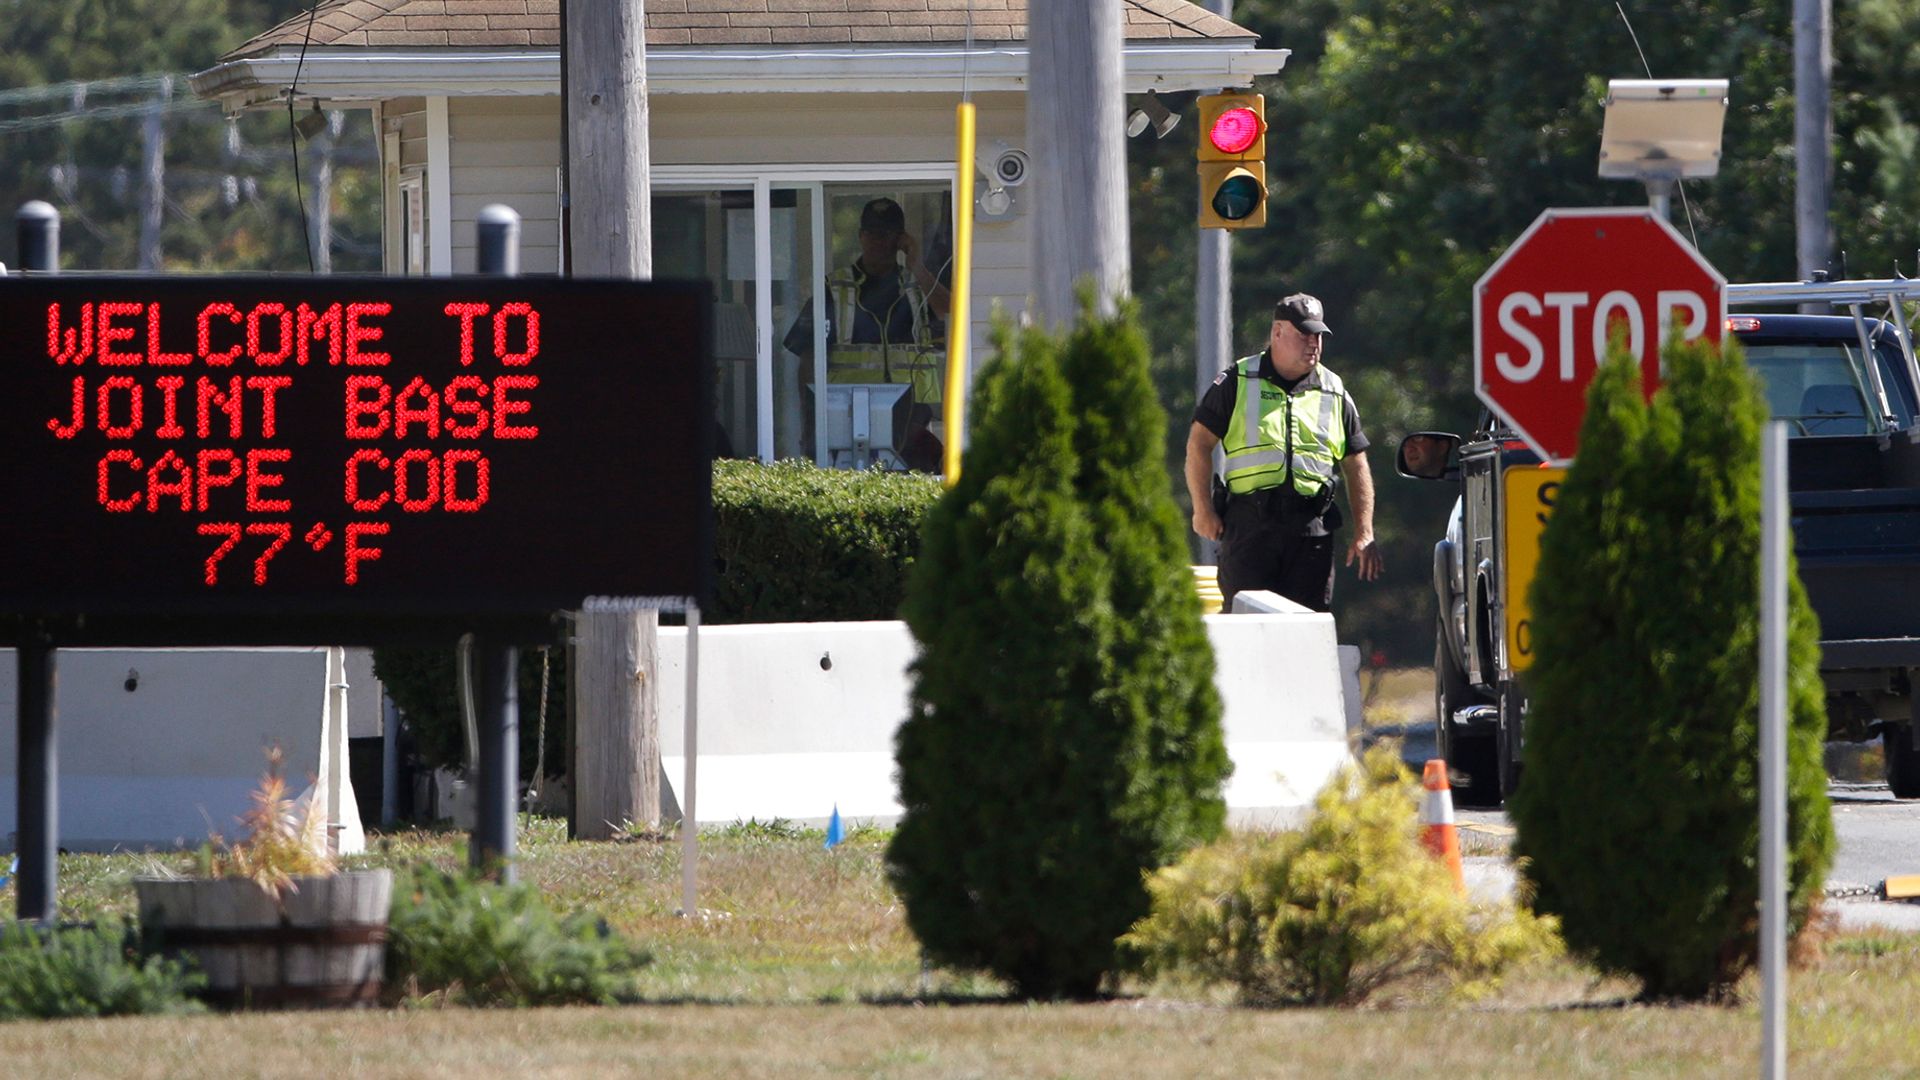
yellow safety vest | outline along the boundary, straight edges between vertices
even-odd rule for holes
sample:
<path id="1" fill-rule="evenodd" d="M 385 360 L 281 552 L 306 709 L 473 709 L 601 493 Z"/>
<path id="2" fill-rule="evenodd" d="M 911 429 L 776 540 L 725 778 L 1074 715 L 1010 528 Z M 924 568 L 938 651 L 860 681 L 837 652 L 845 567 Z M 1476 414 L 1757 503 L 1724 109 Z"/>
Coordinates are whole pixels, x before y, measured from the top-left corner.
<path id="1" fill-rule="evenodd" d="M 1245 494 L 1289 483 L 1301 496 L 1314 497 L 1326 490 L 1346 449 L 1343 383 L 1335 373 L 1323 366 L 1288 392 L 1258 373 L 1263 356 L 1258 354 L 1237 360 L 1238 395 L 1223 444 L 1226 462 L 1225 480 L 1230 493 Z"/>
<path id="2" fill-rule="evenodd" d="M 829 383 L 912 383 L 915 402 L 937 405 L 944 399 L 944 354 L 933 346 L 926 301 L 915 283 L 903 280 L 893 306 L 884 311 L 867 311 L 886 337 L 895 306 L 908 303 L 912 316 L 912 337 L 905 342 L 855 343 L 843 340 L 851 336 L 859 313 L 860 285 L 867 279 L 856 270 L 848 269 L 835 274 L 828 282 L 834 307 L 835 342 L 829 346 L 827 372 Z"/>

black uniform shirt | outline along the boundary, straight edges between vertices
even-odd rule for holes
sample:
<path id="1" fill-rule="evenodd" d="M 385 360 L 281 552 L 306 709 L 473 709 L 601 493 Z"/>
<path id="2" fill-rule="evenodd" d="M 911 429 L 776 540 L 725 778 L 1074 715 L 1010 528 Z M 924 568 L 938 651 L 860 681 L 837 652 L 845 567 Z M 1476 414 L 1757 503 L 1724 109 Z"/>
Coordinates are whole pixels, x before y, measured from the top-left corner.
<path id="1" fill-rule="evenodd" d="M 1233 410 L 1237 407 L 1239 383 L 1237 363 L 1220 373 L 1209 387 L 1194 411 L 1193 420 L 1221 440 L 1226 437 Z M 1357 408 L 1350 394 L 1342 390 L 1343 417 L 1347 455 L 1366 450 L 1370 444 L 1361 426 Z M 1320 371 L 1318 367 L 1302 380 L 1284 380 L 1273 369 L 1269 352 L 1262 352 L 1257 373 L 1289 393 L 1298 388 L 1303 381 L 1311 380 L 1309 388 L 1320 384 Z"/>

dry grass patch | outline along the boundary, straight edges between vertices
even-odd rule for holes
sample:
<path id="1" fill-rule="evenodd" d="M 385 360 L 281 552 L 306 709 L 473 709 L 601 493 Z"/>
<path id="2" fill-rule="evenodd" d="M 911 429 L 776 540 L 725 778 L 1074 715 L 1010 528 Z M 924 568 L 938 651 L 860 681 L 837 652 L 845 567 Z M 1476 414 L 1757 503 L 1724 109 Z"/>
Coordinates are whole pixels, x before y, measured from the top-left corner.
<path id="1" fill-rule="evenodd" d="M 0 1056 L 8 1076 L 428 1076 L 467 1071 L 487 1076 L 876 1077 L 1367 1077 L 1422 1074 L 1440 1064 L 1450 1076 L 1752 1076 L 1759 1031 L 1755 1008 L 1629 1006 L 1634 987 L 1562 960 L 1515 972 L 1496 996 L 1473 1007 L 1240 1010 L 1172 987 L 1127 987 L 1132 996 L 1100 1005 L 1008 1005 L 990 982 L 934 972 L 933 1001 L 918 1001 L 919 955 L 883 877 L 881 833 L 861 832 L 830 854 L 815 833 L 781 838 L 732 829 L 703 837 L 700 904 L 719 915 L 695 922 L 679 919 L 679 845 L 656 842 L 566 844 L 559 826 L 539 821 L 523 834 L 523 879 L 537 883 L 559 910 L 592 909 L 656 954 L 640 983 L 652 1005 L 508 1011 L 422 1008 L 352 1014 L 254 1015 L 0 1024 Z M 1920 985 L 1920 937 L 1884 934 L 1837 938 L 1819 966 L 1792 974 L 1791 1068 L 1800 1075 L 1912 1075 L 1920 1056 L 1920 1028 L 1911 1017 L 1912 988 Z M 132 910 L 129 877 L 147 857 L 74 855 L 61 861 L 63 914 L 71 919 Z M 409 831 L 387 837 L 370 861 L 401 868 L 422 857 L 452 869 L 464 862 L 465 834 Z"/>

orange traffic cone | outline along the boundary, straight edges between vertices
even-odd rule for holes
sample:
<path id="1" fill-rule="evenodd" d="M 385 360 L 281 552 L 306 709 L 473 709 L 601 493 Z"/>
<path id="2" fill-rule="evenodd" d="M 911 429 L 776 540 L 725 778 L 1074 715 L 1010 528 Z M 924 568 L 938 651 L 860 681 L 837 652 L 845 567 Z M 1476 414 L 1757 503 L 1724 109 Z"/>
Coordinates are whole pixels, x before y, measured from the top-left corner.
<path id="1" fill-rule="evenodd" d="M 1455 825 L 1449 780 L 1445 760 L 1433 759 L 1426 762 L 1423 771 L 1423 783 L 1426 793 L 1423 810 L 1424 842 L 1429 849 L 1444 860 L 1453 877 L 1457 889 L 1464 894 L 1465 890 L 1463 866 L 1457 830 Z"/>

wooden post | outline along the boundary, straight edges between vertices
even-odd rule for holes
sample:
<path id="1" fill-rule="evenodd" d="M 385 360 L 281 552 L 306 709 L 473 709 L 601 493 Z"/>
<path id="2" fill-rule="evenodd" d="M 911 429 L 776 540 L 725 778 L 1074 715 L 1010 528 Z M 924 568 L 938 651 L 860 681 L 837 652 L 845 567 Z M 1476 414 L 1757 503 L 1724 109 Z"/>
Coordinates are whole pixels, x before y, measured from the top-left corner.
<path id="1" fill-rule="evenodd" d="M 649 128 L 645 57 L 645 21 L 643 0 L 576 2 L 563 1 L 567 205 L 570 271 L 574 276 L 651 279 Z M 577 621 L 576 736 L 573 763 L 576 836 L 585 839 L 609 839 L 628 823 L 655 828 L 660 822 L 658 707 L 654 680 L 658 611 L 613 609 L 582 613 Z"/>
<path id="2" fill-rule="evenodd" d="M 1026 119 L 1033 167 L 1032 256 L 1035 322 L 1048 326 L 1071 325 L 1078 313 L 1077 287 L 1090 277 L 1100 315 L 1112 315 L 1118 299 L 1129 291 L 1129 250 L 1125 164 L 1122 14 L 1120 0 L 1048 0 L 1028 5 L 1029 81 Z"/>
<path id="3" fill-rule="evenodd" d="M 564 87 L 568 141 L 568 187 L 574 274 L 578 276 L 651 279 L 649 123 L 644 44 L 643 0 L 572 2 L 565 3 L 568 86 Z"/>

